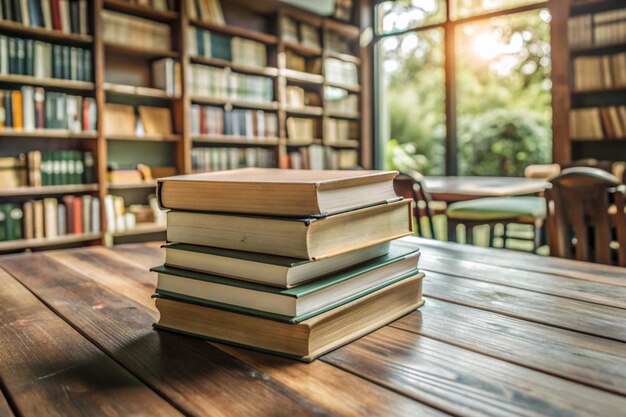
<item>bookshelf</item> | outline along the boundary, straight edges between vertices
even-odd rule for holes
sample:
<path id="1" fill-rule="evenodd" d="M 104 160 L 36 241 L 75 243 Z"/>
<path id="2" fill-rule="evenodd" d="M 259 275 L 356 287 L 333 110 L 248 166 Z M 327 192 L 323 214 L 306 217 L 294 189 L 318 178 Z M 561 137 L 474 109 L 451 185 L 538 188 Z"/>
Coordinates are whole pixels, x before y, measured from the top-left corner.
<path id="1" fill-rule="evenodd" d="M 565 0 L 551 4 L 552 21 L 553 85 L 553 115 L 554 161 L 561 164 L 576 160 L 589 158 L 605 161 L 622 161 L 626 152 L 626 40 L 624 36 L 626 25 L 626 4 L 619 0 Z M 568 32 L 567 37 L 561 35 Z"/>
<path id="2" fill-rule="evenodd" d="M 172 10 L 161 10 L 123 0 L 88 0 L 88 30 L 84 33 L 72 33 L 0 19 L 0 35 L 87 49 L 92 53 L 92 80 L 84 81 L 39 77 L 17 74 L 0 74 L 0 90 L 19 89 L 24 86 L 41 87 L 48 91 L 95 99 L 97 122 L 96 131 L 72 131 L 65 129 L 21 129 L 0 128 L 0 156 L 12 156 L 37 150 L 44 152 L 60 150 L 90 152 L 95 160 L 95 181 L 84 184 L 24 186 L 0 190 L 0 203 L 22 204 L 28 201 L 70 195 L 99 197 L 101 231 L 44 238 L 21 239 L 0 242 L 0 253 L 96 244 L 110 244 L 152 238 L 164 238 L 164 226 L 151 222 L 138 223 L 132 230 L 114 231 L 107 228 L 104 199 L 109 194 L 124 197 L 125 205 L 144 204 L 156 188 L 153 180 L 120 184 L 110 183 L 107 173 L 110 165 L 125 169 L 132 164 L 143 163 L 152 167 L 172 168 L 178 173 L 201 172 L 192 163 L 193 156 L 203 152 L 223 159 L 254 154 L 254 159 L 281 168 L 290 168 L 290 154 L 306 155 L 310 147 L 325 158 L 344 150 L 355 153 L 354 162 L 366 168 L 370 167 L 371 151 L 370 121 L 371 77 L 366 64 L 371 61 L 371 48 L 358 45 L 362 26 L 370 3 L 354 1 L 353 20 L 349 22 L 318 16 L 274 0 L 244 1 L 238 0 L 220 1 L 226 24 L 219 24 L 188 15 L 186 0 L 174 0 Z M 238 98 L 201 95 L 190 87 L 189 73 L 194 65 L 221 69 L 233 74 L 271 79 L 271 100 L 258 100 L 244 95 Z M 198 106 L 216 107 L 225 112 L 236 111 L 275 115 L 276 127 L 270 134 L 202 133 L 192 131 L 191 109 Z M 228 39 L 237 38 L 261 43 L 265 49 L 265 65 L 253 65 L 233 59 L 190 53 L 188 34 L 190 28 L 201 29 Z M 172 131 L 164 134 L 110 131 L 105 113 L 105 104 L 167 108 L 170 112 Z M 111 13 L 140 19 L 169 27 L 170 48 L 144 47 L 111 39 L 104 22 Z M 180 66 L 180 88 L 176 95 L 154 85 L 151 72 L 152 62 L 165 58 L 171 59 Z M 358 83 L 344 83 L 329 78 L 323 66 L 327 57 L 357 67 Z M 286 38 L 281 26 L 283 16 L 315 32 L 318 39 L 317 45 Z M 290 137 L 286 121 L 292 117 L 312 120 L 315 128 L 310 138 Z M 353 122 L 359 132 L 353 137 L 330 140 L 325 134 L 333 121 Z M 288 86 L 298 87 L 319 99 L 296 107 L 286 100 Z M 315 72 L 294 70 L 286 65 L 286 52 L 303 57 L 307 62 L 320 61 Z M 334 108 L 326 93 L 329 88 L 351 97 L 353 109 Z M 339 51 L 332 47 L 332 39 L 342 39 L 348 49 Z"/>

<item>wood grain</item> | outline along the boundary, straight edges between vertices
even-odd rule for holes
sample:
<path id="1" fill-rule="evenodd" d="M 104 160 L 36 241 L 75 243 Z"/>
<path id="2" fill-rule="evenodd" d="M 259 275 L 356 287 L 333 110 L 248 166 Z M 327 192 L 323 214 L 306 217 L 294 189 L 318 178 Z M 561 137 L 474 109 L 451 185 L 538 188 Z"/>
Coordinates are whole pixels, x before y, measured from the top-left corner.
<path id="1" fill-rule="evenodd" d="M 39 416 L 96 415 L 111 416 L 128 415 L 172 416 L 181 414 L 131 374 L 108 357 L 37 300 L 32 294 L 2 269 L 0 273 L 0 305 L 11 307 L 0 309 L 0 378 L 21 416 Z M 0 414 L 3 414 L 3 404 L 0 400 Z M 28 260 L 33 257 L 21 257 Z"/>
<path id="2" fill-rule="evenodd" d="M 424 295 L 446 301 L 504 314 L 521 319 L 621 341 L 626 341 L 626 310 L 533 292 L 496 284 L 461 278 L 435 272 L 429 272 L 425 278 L 424 287 Z"/>
<path id="3" fill-rule="evenodd" d="M 156 321 L 156 313 L 126 297 L 121 296 L 45 255 L 33 255 L 0 259 L 0 265 L 6 269 L 41 299 L 45 300 L 48 306 L 70 323 L 95 344 L 141 380 L 189 414 L 222 416 L 257 415 L 287 416 L 300 415 L 325 415 L 324 411 L 294 391 L 285 387 L 267 375 L 259 372 L 202 340 L 170 333 L 154 331 L 151 326 Z"/>
<path id="4" fill-rule="evenodd" d="M 1 390 L 0 392 L 0 417 L 15 417 L 15 415 L 12 410 L 6 398 L 2 392 Z"/>
<path id="5" fill-rule="evenodd" d="M 356 374 L 449 413 L 468 417 L 477 416 L 613 416 L 620 415 L 626 407 L 626 398 L 578 384 L 450 345 L 419 335 L 390 327 L 386 327 L 322 357 L 324 361 Z"/>
<path id="6" fill-rule="evenodd" d="M 458 258 L 492 265 L 563 276 L 614 285 L 626 286 L 626 270 L 618 267 L 536 255 L 509 250 L 500 249 L 496 252 L 491 248 L 486 248 L 470 245 L 465 245 L 449 242 L 444 242 L 431 239 L 415 238 L 410 238 L 421 247 L 424 259 L 431 254 L 440 253 Z"/>
<path id="7" fill-rule="evenodd" d="M 626 344 L 547 326 L 541 325 L 502 315 L 450 303 L 430 298 L 423 308 L 393 323 L 392 326 L 426 336 L 440 341 L 547 373 L 626 395 Z"/>
<path id="8" fill-rule="evenodd" d="M 128 261 L 144 267 L 148 269 L 157 265 L 163 264 L 165 261 L 165 250 L 159 247 L 165 242 L 152 242 L 157 244 L 131 244 L 117 245 L 110 249 L 113 253 L 121 255 Z"/>
<path id="9" fill-rule="evenodd" d="M 620 308 L 626 308 L 626 287 L 604 285 L 586 280 L 567 278 L 557 275 L 541 273 L 485 264 L 438 253 L 430 253 L 421 257 L 419 266 L 427 271 L 436 271 L 464 278 L 493 283 L 548 294 Z M 510 278 L 515 275 L 514 281 Z"/>

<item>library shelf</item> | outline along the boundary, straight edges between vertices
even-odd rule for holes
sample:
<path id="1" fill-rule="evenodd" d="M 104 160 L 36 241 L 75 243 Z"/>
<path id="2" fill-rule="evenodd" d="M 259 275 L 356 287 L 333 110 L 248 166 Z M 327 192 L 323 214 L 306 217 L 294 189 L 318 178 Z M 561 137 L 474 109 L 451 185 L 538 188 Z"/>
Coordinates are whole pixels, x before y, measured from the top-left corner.
<path id="1" fill-rule="evenodd" d="M 193 26 L 211 31 L 217 32 L 228 35 L 241 37 L 253 40 L 270 45 L 272 44 L 276 44 L 278 40 L 277 36 L 267 33 L 255 31 L 237 26 L 227 25 L 221 25 L 196 19 L 190 19 L 189 23 Z"/>
<path id="2" fill-rule="evenodd" d="M 133 141 L 156 142 L 177 142 L 181 140 L 182 136 L 177 134 L 169 134 L 161 135 L 149 134 L 144 135 L 107 135 L 104 137 L 108 140 L 121 141 Z"/>
<path id="3" fill-rule="evenodd" d="M 579 142 L 583 143 L 594 142 L 622 142 L 626 144 L 626 137 L 622 138 L 604 138 L 600 139 L 584 138 L 572 138 L 572 142 Z"/>
<path id="4" fill-rule="evenodd" d="M 139 189 L 156 188 L 156 180 L 152 180 L 150 181 L 146 181 L 128 184 L 116 184 L 108 183 L 108 190 L 126 190 Z"/>
<path id="5" fill-rule="evenodd" d="M 116 238 L 120 237 L 141 235 L 145 234 L 162 233 L 166 231 L 166 225 L 149 222 L 145 223 L 138 223 L 131 229 L 123 231 L 115 232 L 111 233 L 112 237 Z"/>
<path id="6" fill-rule="evenodd" d="M 288 80 L 292 81 L 303 82 L 313 84 L 323 84 L 325 78 L 321 75 L 289 69 L 283 69 L 279 71 L 279 75 L 284 77 Z"/>
<path id="7" fill-rule="evenodd" d="M 68 43 L 78 46 L 88 46 L 92 44 L 94 40 L 93 36 L 84 34 L 69 33 L 37 27 L 27 26 L 16 22 L 5 20 L 0 20 L 0 33 L 7 34 L 7 35 L 12 34 L 34 38 L 51 42 Z"/>
<path id="8" fill-rule="evenodd" d="M 605 53 L 609 54 L 615 52 L 620 52 L 626 49 L 626 42 L 621 42 L 617 43 L 612 43 L 595 45 L 581 46 L 571 47 L 570 51 L 572 56 L 575 56 L 589 54 L 598 54 Z"/>
<path id="9" fill-rule="evenodd" d="M 350 92 L 357 93 L 358 93 L 362 90 L 361 89 L 360 85 L 356 84 L 349 84 L 336 82 L 328 80 L 327 79 L 324 83 L 325 86 L 338 88 L 346 90 Z"/>
<path id="10" fill-rule="evenodd" d="M 310 140 L 312 139 L 301 139 L 287 138 L 285 145 L 289 147 L 304 147 L 312 145 L 323 145 L 323 143 L 322 139 L 317 138 Z"/>
<path id="11" fill-rule="evenodd" d="M 127 1 L 115 0 L 104 0 L 104 7 L 107 9 L 116 11 L 147 19 L 166 23 L 176 21 L 180 15 L 176 12 L 171 10 L 159 10 L 152 7 L 131 3 Z"/>
<path id="12" fill-rule="evenodd" d="M 291 50 L 296 52 L 304 56 L 311 57 L 317 57 L 321 56 L 323 51 L 321 47 L 303 44 L 302 43 L 289 40 L 283 40 L 282 42 L 284 47 Z"/>
<path id="13" fill-rule="evenodd" d="M 359 119 L 360 116 L 358 112 L 352 112 L 332 111 L 325 111 L 324 114 L 325 117 L 331 118 L 346 119 L 355 120 Z"/>
<path id="14" fill-rule="evenodd" d="M 579 95 L 602 94 L 623 94 L 626 98 L 626 87 L 608 87 L 610 88 L 605 88 L 583 89 L 572 89 L 571 93 L 574 95 Z"/>
<path id="15" fill-rule="evenodd" d="M 93 183 L 91 184 L 82 184 L 60 185 L 33 187 L 27 186 L 9 189 L 0 190 L 0 197 L 34 196 L 54 195 L 90 192 L 98 191 L 98 183 Z"/>
<path id="16" fill-rule="evenodd" d="M 224 135 L 195 135 L 191 137 L 193 142 L 226 145 L 240 145 L 271 146 L 275 146 L 279 144 L 279 138 L 275 137 L 248 137 Z"/>
<path id="17" fill-rule="evenodd" d="M 360 35 L 360 31 L 359 27 L 354 25 L 331 18 L 327 18 L 322 21 L 322 27 L 331 31 L 339 33 L 344 37 L 351 41 L 358 39 Z"/>
<path id="18" fill-rule="evenodd" d="M 92 232 L 94 233 L 71 234 L 49 238 L 40 238 L 24 239 L 5 241 L 0 242 L 0 253 L 3 252 L 23 250 L 27 249 L 48 247 L 76 243 L 100 240 L 103 235 L 99 232 Z"/>
<path id="19" fill-rule="evenodd" d="M 111 83 L 104 83 L 104 91 L 108 93 L 133 97 L 153 98 L 167 100 L 175 100 L 180 99 L 180 96 L 169 95 L 165 90 L 155 88 Z"/>
<path id="20" fill-rule="evenodd" d="M 197 96 L 192 96 L 191 101 L 198 104 L 228 106 L 261 110 L 273 111 L 278 110 L 278 102 L 275 101 L 269 102 L 251 101 L 234 99 Z"/>
<path id="21" fill-rule="evenodd" d="M 571 8 L 572 16 L 589 13 L 595 13 L 599 12 L 606 11 L 623 7 L 623 0 L 587 0 L 580 2 L 575 1 L 571 3 Z"/>
<path id="22" fill-rule="evenodd" d="M 0 137 L 30 138 L 68 139 L 97 139 L 97 132 L 74 132 L 62 129 L 46 129 L 24 130 L 8 129 L 0 129 Z"/>
<path id="23" fill-rule="evenodd" d="M 327 143 L 324 143 L 325 146 L 327 146 L 335 148 L 358 149 L 359 148 L 359 144 L 358 140 L 347 140 L 343 141 L 339 141 Z"/>
<path id="24" fill-rule="evenodd" d="M 286 113 L 295 115 L 314 116 L 323 116 L 323 107 L 314 106 L 294 107 L 289 106 L 284 109 Z"/>
<path id="25" fill-rule="evenodd" d="M 199 56 L 190 56 L 190 62 L 200 64 L 219 67 L 228 68 L 235 72 L 253 75 L 258 75 L 272 77 L 276 77 L 278 74 L 278 69 L 275 67 L 261 67 L 238 64 L 230 61 L 215 58 L 211 58 Z"/>
<path id="26" fill-rule="evenodd" d="M 356 65 L 360 65 L 361 64 L 361 60 L 357 57 L 350 54 L 342 53 L 329 50 L 324 50 L 324 54 L 326 58 L 331 58 L 338 59 L 343 61 L 352 63 Z"/>
<path id="27" fill-rule="evenodd" d="M 181 56 L 178 52 L 170 50 L 163 50 L 139 47 L 131 45 L 127 45 L 104 41 L 104 47 L 106 52 L 135 57 L 140 57 L 148 59 L 167 58 L 172 58 L 177 59 Z"/>
<path id="28" fill-rule="evenodd" d="M 5 83 L 28 85 L 57 88 L 66 90 L 85 91 L 93 91 L 95 88 L 95 84 L 91 82 L 71 80 L 52 78 L 40 78 L 27 75 L 3 74 L 0 77 L 0 82 Z"/>

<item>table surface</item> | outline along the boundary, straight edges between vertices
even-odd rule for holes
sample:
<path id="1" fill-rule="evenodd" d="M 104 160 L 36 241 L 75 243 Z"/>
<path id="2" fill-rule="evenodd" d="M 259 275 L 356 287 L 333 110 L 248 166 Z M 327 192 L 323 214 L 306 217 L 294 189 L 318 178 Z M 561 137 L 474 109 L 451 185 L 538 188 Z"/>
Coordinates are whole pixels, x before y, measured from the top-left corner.
<path id="1" fill-rule="evenodd" d="M 163 252 L 156 243 L 124 245 L 112 248 L 94 247 L 34 254 L 12 255 L 0 259 L 0 416 L 105 416 L 121 415 L 302 416 L 306 415 L 455 416 L 623 416 L 626 409 L 626 269 L 420 239 L 415 239 L 423 250 L 419 266 L 428 273 L 424 283 L 426 306 L 310 364 L 151 329 L 158 315 L 150 298 L 157 279 L 147 268 L 163 261 Z"/>
<path id="2" fill-rule="evenodd" d="M 424 179 L 426 189 L 431 195 L 434 200 L 450 202 L 487 197 L 516 196 L 541 193 L 550 183 L 542 179 L 532 179 L 520 177 L 486 177 L 464 176 L 449 177 L 441 176 L 426 176 Z"/>

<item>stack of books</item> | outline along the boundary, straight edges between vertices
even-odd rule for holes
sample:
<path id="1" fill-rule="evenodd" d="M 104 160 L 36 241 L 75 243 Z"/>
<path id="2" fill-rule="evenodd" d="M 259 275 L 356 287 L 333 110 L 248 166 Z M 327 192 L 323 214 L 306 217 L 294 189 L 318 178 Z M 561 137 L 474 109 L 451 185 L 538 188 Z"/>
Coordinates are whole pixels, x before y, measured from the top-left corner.
<path id="1" fill-rule="evenodd" d="M 421 283 L 423 276 L 418 270 L 419 249 L 412 243 L 398 239 L 412 233 L 411 201 L 396 197 L 393 187 L 394 172 L 372 171 L 304 171 L 254 168 L 165 178 L 158 181 L 157 196 L 160 206 L 167 209 L 167 239 L 165 264 L 151 269 L 159 274 L 155 298 L 160 317 L 155 327 L 310 361 L 321 355 L 368 333 L 414 310 L 422 304 Z"/>

